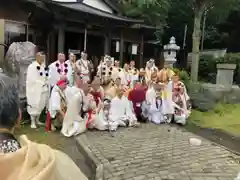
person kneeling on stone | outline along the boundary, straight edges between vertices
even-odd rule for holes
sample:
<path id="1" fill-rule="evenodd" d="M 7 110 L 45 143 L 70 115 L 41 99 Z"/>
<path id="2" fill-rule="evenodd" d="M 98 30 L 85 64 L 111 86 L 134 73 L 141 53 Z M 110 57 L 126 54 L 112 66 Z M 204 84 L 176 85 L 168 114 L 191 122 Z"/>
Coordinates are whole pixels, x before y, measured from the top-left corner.
<path id="1" fill-rule="evenodd" d="M 104 96 L 103 88 L 100 85 L 101 82 L 100 79 L 96 79 L 92 82 L 92 86 L 90 91 L 88 95 L 89 101 L 89 107 L 87 115 L 87 120 L 86 124 L 87 128 L 92 129 L 94 128 L 100 130 L 106 130 L 108 127 L 107 121 L 104 120 L 103 116 L 100 116 L 101 113 L 100 113 L 103 109 L 103 104 L 102 100 Z"/>
<path id="2" fill-rule="evenodd" d="M 124 90 L 123 87 L 119 87 L 118 89 L 117 87 L 117 96 L 113 98 L 110 105 L 109 116 L 109 124 L 111 132 L 116 130 L 118 126 L 138 126 L 139 124 L 137 121 L 137 120 L 136 116 L 132 110 L 132 108 L 129 100 L 122 94 L 124 94 Z"/>
<path id="3" fill-rule="evenodd" d="M 50 117 L 53 119 L 55 119 L 54 124 L 55 125 L 51 124 L 51 129 L 54 130 L 55 130 L 55 126 L 56 127 L 60 128 L 62 124 L 65 114 L 67 110 L 67 104 L 66 97 L 64 91 L 66 89 L 67 85 L 67 79 L 65 78 L 60 80 L 59 80 L 52 90 L 49 102 L 49 109 Z"/>
<path id="4" fill-rule="evenodd" d="M 173 98 L 174 116 L 174 121 L 178 124 L 186 125 L 186 121 L 189 116 L 191 112 L 191 106 L 190 99 L 187 93 L 186 87 L 185 87 L 184 83 L 179 80 L 179 76 L 178 75 L 174 75 L 172 79 L 173 79 Z"/>

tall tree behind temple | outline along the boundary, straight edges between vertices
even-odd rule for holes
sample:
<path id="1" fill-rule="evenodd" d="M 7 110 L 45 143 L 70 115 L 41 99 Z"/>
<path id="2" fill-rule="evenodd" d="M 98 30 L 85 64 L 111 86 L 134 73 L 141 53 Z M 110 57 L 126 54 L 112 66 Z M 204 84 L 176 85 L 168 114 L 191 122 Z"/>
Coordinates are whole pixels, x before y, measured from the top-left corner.
<path id="1" fill-rule="evenodd" d="M 192 81 L 197 81 L 198 79 L 198 71 L 200 46 L 201 32 L 201 25 L 204 14 L 206 15 L 208 12 L 212 14 L 216 19 L 218 21 L 223 20 L 221 19 L 226 18 L 230 11 L 231 11 L 239 4 L 239 0 L 188 0 L 189 1 L 188 3 L 192 6 L 194 14 L 194 22 L 192 38 L 192 56 L 191 73 L 191 77 Z"/>
<path id="2" fill-rule="evenodd" d="M 160 40 L 162 36 L 167 23 L 166 24 L 167 15 L 168 17 L 168 12 L 171 6 L 171 0 L 119 0 L 119 3 L 121 8 L 125 15 L 137 18 L 142 19 L 144 20 L 146 24 L 152 25 L 157 27 L 156 33 L 155 33 L 158 40 Z"/>

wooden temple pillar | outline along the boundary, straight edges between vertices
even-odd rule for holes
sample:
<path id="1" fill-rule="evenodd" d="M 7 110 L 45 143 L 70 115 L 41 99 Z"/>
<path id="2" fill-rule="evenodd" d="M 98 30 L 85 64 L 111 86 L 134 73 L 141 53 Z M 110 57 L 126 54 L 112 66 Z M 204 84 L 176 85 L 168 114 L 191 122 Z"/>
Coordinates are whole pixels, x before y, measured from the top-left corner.
<path id="1" fill-rule="evenodd" d="M 0 19 L 0 43 L 4 43 L 5 42 L 4 37 L 5 39 L 4 34 L 5 30 L 4 25 L 5 27 L 5 23 L 4 19 Z M 2 64 L 4 61 L 4 51 L 5 47 L 1 45 L 0 46 L 0 66 L 2 66 Z"/>
<path id="2" fill-rule="evenodd" d="M 105 37 L 104 42 L 104 54 L 108 54 L 108 56 L 111 52 L 111 32 L 109 29 L 108 32 L 105 34 L 104 39 Z"/>
<path id="3" fill-rule="evenodd" d="M 65 49 L 65 27 L 62 25 L 61 24 L 58 28 L 58 53 L 64 53 Z"/>
<path id="4" fill-rule="evenodd" d="M 119 56 L 120 65 L 123 66 L 123 57 L 124 53 L 123 55 L 124 45 L 124 35 L 123 30 L 121 30 L 120 41 L 120 49 L 119 47 L 120 53 L 120 58 Z"/>
<path id="5" fill-rule="evenodd" d="M 145 33 L 141 32 L 141 36 L 140 49 L 140 62 L 139 67 L 142 68 L 144 67 L 144 34 Z"/>
<path id="6" fill-rule="evenodd" d="M 88 29 L 86 24 L 84 31 L 84 51 L 87 51 L 87 41 Z"/>

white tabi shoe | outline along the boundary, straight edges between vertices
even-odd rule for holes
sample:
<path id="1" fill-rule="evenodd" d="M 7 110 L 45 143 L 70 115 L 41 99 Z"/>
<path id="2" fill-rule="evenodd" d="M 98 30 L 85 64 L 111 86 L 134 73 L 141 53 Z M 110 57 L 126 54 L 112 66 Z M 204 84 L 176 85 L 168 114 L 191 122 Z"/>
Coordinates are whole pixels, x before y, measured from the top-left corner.
<path id="1" fill-rule="evenodd" d="M 39 118 L 41 117 L 39 115 L 36 119 L 36 124 L 39 126 L 44 126 L 44 123 L 40 122 Z"/>
<path id="2" fill-rule="evenodd" d="M 31 126 L 29 126 L 33 129 L 36 129 L 37 127 L 35 123 L 31 123 Z"/>
<path id="3" fill-rule="evenodd" d="M 36 129 L 37 128 L 36 123 L 36 117 L 35 116 L 31 116 L 31 126 L 29 126 L 33 129 Z"/>
<path id="4" fill-rule="evenodd" d="M 56 129 L 54 125 L 52 123 L 51 125 L 51 131 L 56 131 Z"/>

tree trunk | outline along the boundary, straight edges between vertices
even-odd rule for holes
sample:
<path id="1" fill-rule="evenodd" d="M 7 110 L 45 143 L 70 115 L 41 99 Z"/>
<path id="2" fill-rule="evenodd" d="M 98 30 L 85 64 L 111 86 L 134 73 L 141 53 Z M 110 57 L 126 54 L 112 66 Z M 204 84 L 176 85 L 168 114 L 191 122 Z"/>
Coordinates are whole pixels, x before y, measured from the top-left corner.
<path id="1" fill-rule="evenodd" d="M 194 82 L 198 81 L 198 75 L 199 57 L 200 53 L 199 51 L 200 47 L 201 31 L 201 18 L 203 13 L 202 10 L 198 10 L 200 9 L 196 10 L 194 18 L 194 27 L 192 37 L 192 54 L 191 71 L 191 80 Z"/>

